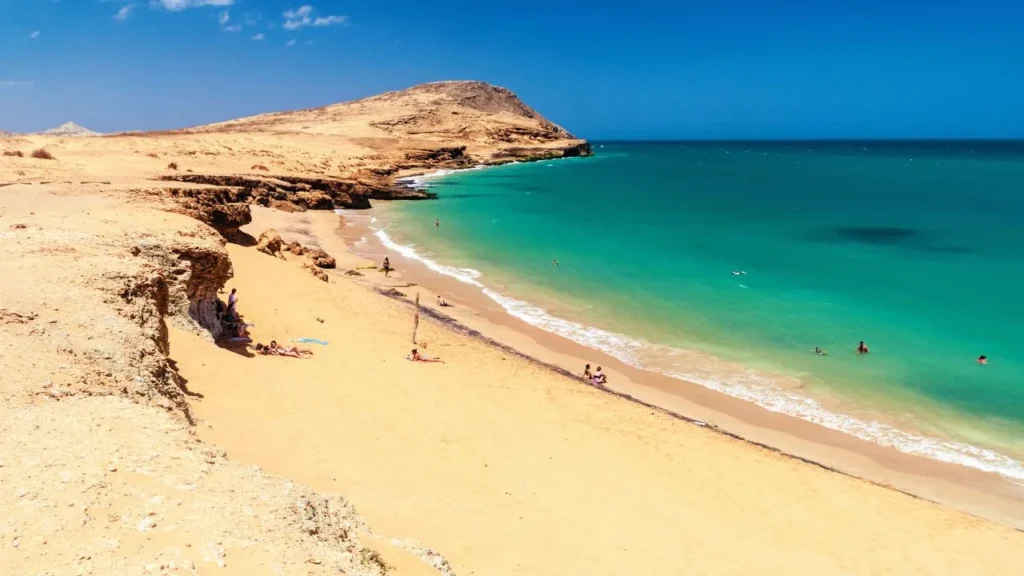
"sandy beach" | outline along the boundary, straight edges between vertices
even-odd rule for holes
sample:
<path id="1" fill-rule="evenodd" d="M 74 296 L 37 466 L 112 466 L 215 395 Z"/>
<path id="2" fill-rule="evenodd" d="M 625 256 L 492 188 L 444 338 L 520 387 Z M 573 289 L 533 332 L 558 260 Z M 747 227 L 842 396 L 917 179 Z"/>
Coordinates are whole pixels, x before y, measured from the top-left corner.
<path id="1" fill-rule="evenodd" d="M 1020 574 L 1018 558 L 1024 542 L 1021 488 L 992 475 L 899 453 L 690 385 L 644 372 L 521 323 L 468 287 L 385 250 L 362 228 L 369 218 L 386 214 L 386 198 L 405 197 L 394 176 L 479 163 L 586 154 L 590 147 L 540 116 L 508 92 L 479 83 L 443 83 L 319 109 L 257 117 L 176 132 L 74 139 L 43 136 L 6 137 L 4 151 L 50 150 L 54 160 L 11 154 L 0 165 L 0 363 L 5 401 L 0 425 L 0 565 L 17 574 L 453 574 Z M 227 342 L 214 302 L 233 289 L 256 342 L 316 339 L 309 359 L 256 356 L 247 346 Z M 289 253 L 278 257 L 259 252 L 252 240 L 268 229 L 334 257 L 335 269 Z M 586 362 L 606 367 L 611 384 L 600 390 L 575 376 Z M 373 268 L 386 253 L 399 271 L 387 280 Z M 440 363 L 414 363 L 405 359 L 414 346 Z M 330 208 L 369 208 L 375 208 L 341 220 Z M 414 297 L 425 305 L 413 344 Z M 437 310 L 438 293 L 455 306 Z"/>
<path id="2" fill-rule="evenodd" d="M 306 360 L 254 357 L 237 350 L 217 349 L 182 331 L 171 333 L 172 357 L 202 400 L 195 403 L 201 437 L 227 450 L 230 457 L 322 489 L 346 493 L 377 531 L 409 534 L 443 551 L 458 574 L 616 574 L 626 572 L 708 574 L 813 573 L 1013 574 L 1015 549 L 1024 542 L 1021 532 L 763 448 L 600 390 L 423 316 L 418 335 L 420 349 L 445 363 L 417 364 L 403 359 L 411 348 L 412 306 L 381 295 L 371 286 L 342 276 L 323 284 L 289 263 L 242 247 L 229 246 L 242 309 L 257 341 L 315 338 L 329 342 L 326 346 L 310 345 L 316 355 Z M 290 234 L 311 239 L 331 215 L 305 213 L 279 228 L 287 241 Z M 960 497 L 975 489 L 955 482 L 933 484 Z M 428 301 L 433 292 L 415 285 L 399 289 Z M 369 263 L 347 255 L 339 264 L 350 269 Z M 892 463 L 866 455 L 861 462 L 883 468 Z M 628 374 L 616 367 L 611 374 L 628 382 Z M 407 275 L 392 282 L 396 286 L 410 283 Z M 1018 510 L 1005 508 L 1008 523 Z"/>

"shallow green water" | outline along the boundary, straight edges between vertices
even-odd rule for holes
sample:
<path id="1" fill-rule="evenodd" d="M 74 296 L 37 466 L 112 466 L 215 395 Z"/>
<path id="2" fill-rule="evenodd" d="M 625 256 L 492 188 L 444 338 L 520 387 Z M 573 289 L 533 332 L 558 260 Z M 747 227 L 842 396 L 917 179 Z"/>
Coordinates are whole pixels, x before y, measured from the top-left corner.
<path id="1" fill-rule="evenodd" d="M 1010 459 L 969 445 L 987 446 L 1008 455 L 1024 453 L 1024 304 L 1019 292 L 1024 275 L 1024 145 L 1017 142 L 894 143 L 604 143 L 592 158 L 515 165 L 456 173 L 430 182 L 440 201 L 401 204 L 383 234 L 465 281 L 477 283 L 514 314 L 534 324 L 645 367 L 691 379 L 751 401 L 908 451 L 1024 478 L 1024 467 Z M 852 353 L 860 339 L 872 348 L 866 357 Z M 820 397 L 840 398 L 838 407 L 813 400 Z M 909 435 L 882 422 L 893 422 L 916 432 Z M 817 345 L 830 352 L 824 358 L 810 352 Z M 981 353 L 990 357 L 987 367 L 975 363 Z M 890 414 L 891 418 L 866 417 L 865 412 Z M 804 389 L 791 389 L 796 378 Z"/>

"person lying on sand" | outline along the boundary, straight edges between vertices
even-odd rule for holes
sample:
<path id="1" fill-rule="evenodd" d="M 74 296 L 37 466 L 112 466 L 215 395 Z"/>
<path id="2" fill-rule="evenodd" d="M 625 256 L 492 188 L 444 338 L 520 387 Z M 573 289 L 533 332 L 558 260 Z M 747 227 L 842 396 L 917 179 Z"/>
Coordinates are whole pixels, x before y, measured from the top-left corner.
<path id="1" fill-rule="evenodd" d="M 602 385 L 607 383 L 607 379 L 606 375 L 602 371 L 602 369 L 599 365 L 590 380 L 594 384 L 600 384 Z"/>
<path id="2" fill-rule="evenodd" d="M 450 307 L 451 305 L 445 301 L 443 297 L 439 294 L 437 297 L 437 305 L 440 307 Z"/>
<path id="3" fill-rule="evenodd" d="M 264 346 L 263 344 L 257 343 L 254 350 L 263 355 L 274 355 L 298 358 L 302 358 L 313 355 L 312 350 L 305 349 L 301 349 L 297 347 L 281 347 L 275 341 L 271 341 L 269 345 Z"/>
<path id="4" fill-rule="evenodd" d="M 429 358 L 420 354 L 417 349 L 412 349 L 411 354 L 406 357 L 408 360 L 416 362 L 432 362 L 443 363 L 442 359 L 436 358 Z"/>

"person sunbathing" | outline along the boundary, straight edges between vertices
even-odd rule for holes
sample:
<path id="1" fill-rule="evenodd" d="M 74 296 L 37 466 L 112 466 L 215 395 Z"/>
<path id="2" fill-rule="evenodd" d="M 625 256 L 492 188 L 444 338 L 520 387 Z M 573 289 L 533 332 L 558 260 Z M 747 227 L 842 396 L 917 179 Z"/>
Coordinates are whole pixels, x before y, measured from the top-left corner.
<path id="1" fill-rule="evenodd" d="M 269 345 L 256 344 L 255 348 L 257 352 L 263 355 L 271 355 L 284 356 L 298 358 L 302 358 L 313 355 L 312 350 L 298 348 L 293 346 L 289 347 L 285 347 L 279 346 L 276 342 L 272 340 Z"/>
<path id="2" fill-rule="evenodd" d="M 412 349 L 411 354 L 406 357 L 408 360 L 416 362 L 432 362 L 443 363 L 442 359 L 436 358 L 429 358 L 425 356 L 420 354 L 417 349 Z"/>

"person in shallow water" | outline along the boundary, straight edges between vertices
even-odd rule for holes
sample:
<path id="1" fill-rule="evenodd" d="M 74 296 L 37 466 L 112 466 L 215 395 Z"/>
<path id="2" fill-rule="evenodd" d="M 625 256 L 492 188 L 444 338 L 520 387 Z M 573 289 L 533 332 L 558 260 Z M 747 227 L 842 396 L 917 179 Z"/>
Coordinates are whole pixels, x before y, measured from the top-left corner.
<path id="1" fill-rule="evenodd" d="M 814 350 L 814 353 L 822 356 L 827 355 L 827 352 L 826 352 L 819 347 L 821 346 L 816 346 Z"/>
<path id="2" fill-rule="evenodd" d="M 857 354 L 865 354 L 869 353 L 869 350 L 864 341 L 860 341 L 860 342 L 856 350 Z"/>
<path id="3" fill-rule="evenodd" d="M 436 226 L 434 227 L 439 227 L 440 225 L 440 223 L 438 219 L 435 219 L 434 225 Z"/>
<path id="4" fill-rule="evenodd" d="M 986 365 L 987 363 L 987 357 L 986 355 L 982 355 L 978 357 L 977 362 L 980 365 Z"/>

